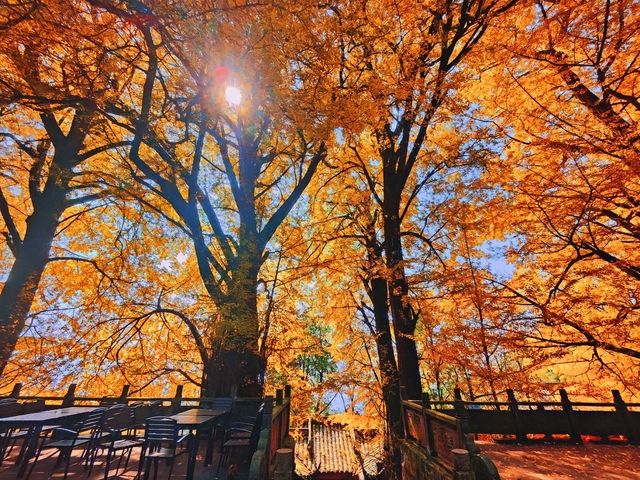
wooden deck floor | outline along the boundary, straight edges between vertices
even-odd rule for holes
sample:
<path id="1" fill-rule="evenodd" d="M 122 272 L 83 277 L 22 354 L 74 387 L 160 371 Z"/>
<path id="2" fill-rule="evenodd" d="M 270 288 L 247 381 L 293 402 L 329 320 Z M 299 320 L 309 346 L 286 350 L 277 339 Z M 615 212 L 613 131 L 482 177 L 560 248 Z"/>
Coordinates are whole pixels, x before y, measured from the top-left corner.
<path id="1" fill-rule="evenodd" d="M 205 447 L 201 445 L 196 464 L 195 480 L 246 480 L 249 465 L 240 463 L 240 458 L 231 460 L 230 466 L 222 466 L 216 478 L 216 469 L 218 464 L 219 454 L 215 452 L 212 466 L 204 466 Z M 104 479 L 105 471 L 105 455 L 99 455 L 90 477 L 80 462 L 81 450 L 73 453 L 68 480 L 77 480 L 81 479 L 96 480 Z M 63 479 L 64 466 L 54 469 L 56 457 L 55 452 L 43 452 L 34 469 L 30 480 Z M 127 470 L 123 473 L 124 460 L 117 475 L 115 469 L 118 460 L 112 461 L 109 480 L 132 480 L 136 477 L 139 464 L 139 449 L 134 449 Z M 17 479 L 17 469 L 14 464 L 17 456 L 18 448 L 13 451 L 6 459 L 0 469 L 0 480 L 12 480 Z M 186 479 L 187 454 L 177 457 L 171 479 L 182 480 Z M 168 467 L 160 461 L 157 480 L 168 478 Z M 234 475 L 229 473 L 234 470 L 238 472 Z M 149 475 L 153 478 L 153 472 Z"/>

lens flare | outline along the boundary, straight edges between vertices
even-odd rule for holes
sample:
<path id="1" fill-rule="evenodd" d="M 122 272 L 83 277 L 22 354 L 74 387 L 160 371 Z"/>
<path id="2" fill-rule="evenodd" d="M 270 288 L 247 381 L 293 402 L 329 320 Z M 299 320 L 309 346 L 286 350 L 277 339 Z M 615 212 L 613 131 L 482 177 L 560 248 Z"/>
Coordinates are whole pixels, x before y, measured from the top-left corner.
<path id="1" fill-rule="evenodd" d="M 241 104 L 242 98 L 242 93 L 240 89 L 236 87 L 232 86 L 228 86 L 225 90 L 225 98 L 228 103 L 232 106 L 237 106 Z"/>

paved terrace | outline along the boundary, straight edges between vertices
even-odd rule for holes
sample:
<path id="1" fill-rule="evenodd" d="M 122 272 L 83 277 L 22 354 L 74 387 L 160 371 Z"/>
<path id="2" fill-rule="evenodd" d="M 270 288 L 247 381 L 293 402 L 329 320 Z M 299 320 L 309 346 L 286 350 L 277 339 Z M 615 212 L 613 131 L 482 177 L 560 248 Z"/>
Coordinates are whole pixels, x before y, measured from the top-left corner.
<path id="1" fill-rule="evenodd" d="M 497 467 L 502 480 L 589 480 L 593 479 L 606 480 L 640 480 L 640 447 L 627 445 L 606 445 L 589 443 L 584 445 L 540 444 L 527 445 L 507 444 L 479 441 L 478 444 L 484 454 L 493 460 Z"/>
<path id="2" fill-rule="evenodd" d="M 81 479 L 100 480 L 104 479 L 106 453 L 98 456 L 91 475 L 87 477 L 87 471 L 80 462 L 81 450 L 75 450 L 73 454 L 68 479 L 72 480 Z M 64 465 L 54 470 L 57 453 L 50 451 L 44 451 L 29 480 L 63 479 Z M 240 463 L 244 454 L 239 452 L 236 459 L 221 467 L 218 479 L 223 480 L 244 480 L 248 478 L 248 464 Z M 219 446 L 217 442 L 212 466 L 204 466 L 204 460 L 206 445 L 201 444 L 196 464 L 195 480 L 212 480 L 216 478 L 216 472 L 219 456 Z M 117 475 L 115 469 L 118 460 L 112 461 L 109 480 L 132 480 L 136 477 L 139 464 L 140 449 L 134 449 L 126 473 L 122 471 L 124 460 Z M 0 468 L 0 480 L 17 480 L 15 462 L 19 448 L 15 448 Z M 182 480 L 186 479 L 186 470 L 187 454 L 177 457 L 171 479 Z M 163 462 L 159 462 L 158 479 L 167 479 L 169 468 Z M 236 470 L 235 475 L 228 475 L 231 469 Z M 153 479 L 153 469 L 150 475 Z"/>

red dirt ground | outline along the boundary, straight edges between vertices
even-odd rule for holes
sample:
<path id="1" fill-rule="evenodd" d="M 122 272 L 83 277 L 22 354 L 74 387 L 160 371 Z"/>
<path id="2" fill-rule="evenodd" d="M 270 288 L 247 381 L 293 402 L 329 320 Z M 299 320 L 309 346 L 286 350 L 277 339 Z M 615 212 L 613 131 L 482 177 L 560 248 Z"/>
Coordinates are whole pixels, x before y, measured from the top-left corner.
<path id="1" fill-rule="evenodd" d="M 484 441 L 477 441 L 478 445 L 484 454 L 493 460 L 497 467 L 502 480 L 640 480 L 640 447 L 632 446 L 588 444 L 580 446 L 556 445 L 528 445 L 500 444 Z"/>

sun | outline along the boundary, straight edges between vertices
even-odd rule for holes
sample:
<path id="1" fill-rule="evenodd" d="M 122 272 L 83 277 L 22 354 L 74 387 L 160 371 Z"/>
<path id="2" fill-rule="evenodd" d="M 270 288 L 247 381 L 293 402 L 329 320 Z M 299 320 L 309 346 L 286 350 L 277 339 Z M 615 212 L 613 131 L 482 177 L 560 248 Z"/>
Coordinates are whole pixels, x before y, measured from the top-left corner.
<path id="1" fill-rule="evenodd" d="M 225 90 L 225 98 L 228 103 L 232 106 L 237 106 L 241 104 L 242 98 L 242 93 L 240 89 L 236 87 L 232 86 L 227 86 Z"/>

